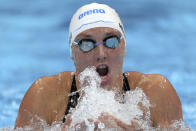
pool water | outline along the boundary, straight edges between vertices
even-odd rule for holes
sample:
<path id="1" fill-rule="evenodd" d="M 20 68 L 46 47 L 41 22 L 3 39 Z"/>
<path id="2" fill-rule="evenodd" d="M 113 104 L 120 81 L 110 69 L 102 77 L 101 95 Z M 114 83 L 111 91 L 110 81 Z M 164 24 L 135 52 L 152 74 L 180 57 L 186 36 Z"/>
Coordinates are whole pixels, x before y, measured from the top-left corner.
<path id="1" fill-rule="evenodd" d="M 50 0 L 44 1 L 37 0 L 31 1 L 20 0 L 22 1 L 0 0 L 0 88 L 0 128 L 7 126 L 13 127 L 19 106 L 24 95 L 27 90 L 35 80 L 43 76 L 56 74 L 65 71 L 75 70 L 73 62 L 70 57 L 68 41 L 68 28 L 71 17 L 75 10 L 86 3 L 95 2 L 91 0 L 79 2 L 75 0 L 57 1 Z M 171 2 L 168 0 L 163 1 L 159 0 L 140 1 L 128 0 L 117 1 L 117 0 L 110 1 L 99 0 L 99 3 L 105 3 L 116 9 L 119 13 L 124 24 L 127 42 L 126 47 L 126 55 L 124 61 L 123 71 L 138 71 L 144 73 L 158 73 L 163 75 L 169 79 L 181 99 L 184 119 L 187 124 L 194 129 L 196 129 L 196 67 L 196 51 L 196 36 L 196 7 L 195 9 L 196 2 L 192 0 L 188 2 L 175 0 Z"/>

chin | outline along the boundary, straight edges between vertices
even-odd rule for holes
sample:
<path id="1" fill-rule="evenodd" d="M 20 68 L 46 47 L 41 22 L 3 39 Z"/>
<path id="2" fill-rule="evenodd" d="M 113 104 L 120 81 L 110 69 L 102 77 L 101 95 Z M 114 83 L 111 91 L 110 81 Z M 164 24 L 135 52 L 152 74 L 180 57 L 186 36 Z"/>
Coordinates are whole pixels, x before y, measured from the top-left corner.
<path id="1" fill-rule="evenodd" d="M 100 88 L 102 88 L 106 90 L 111 90 L 112 88 L 112 86 L 108 85 L 101 85 Z"/>

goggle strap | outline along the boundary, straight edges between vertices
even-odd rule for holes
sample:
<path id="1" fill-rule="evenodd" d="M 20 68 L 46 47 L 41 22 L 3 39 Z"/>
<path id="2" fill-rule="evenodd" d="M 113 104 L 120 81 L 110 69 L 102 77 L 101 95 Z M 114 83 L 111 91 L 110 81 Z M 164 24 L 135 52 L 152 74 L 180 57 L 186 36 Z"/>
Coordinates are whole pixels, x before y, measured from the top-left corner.
<path id="1" fill-rule="evenodd" d="M 73 44 L 74 45 L 78 45 L 78 43 L 74 41 Z"/>

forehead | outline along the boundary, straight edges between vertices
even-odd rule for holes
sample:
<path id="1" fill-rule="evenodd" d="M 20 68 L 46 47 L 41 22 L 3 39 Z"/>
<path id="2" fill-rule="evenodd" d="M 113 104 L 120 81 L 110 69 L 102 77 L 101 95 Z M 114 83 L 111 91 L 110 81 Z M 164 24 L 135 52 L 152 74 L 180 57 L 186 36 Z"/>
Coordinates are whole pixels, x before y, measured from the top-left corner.
<path id="1" fill-rule="evenodd" d="M 92 28 L 82 32 L 78 35 L 77 36 L 75 40 L 82 37 L 90 36 L 97 37 L 98 36 L 103 37 L 108 35 L 121 34 L 120 31 L 117 30 L 112 28 L 104 27 L 94 27 L 96 28 Z"/>

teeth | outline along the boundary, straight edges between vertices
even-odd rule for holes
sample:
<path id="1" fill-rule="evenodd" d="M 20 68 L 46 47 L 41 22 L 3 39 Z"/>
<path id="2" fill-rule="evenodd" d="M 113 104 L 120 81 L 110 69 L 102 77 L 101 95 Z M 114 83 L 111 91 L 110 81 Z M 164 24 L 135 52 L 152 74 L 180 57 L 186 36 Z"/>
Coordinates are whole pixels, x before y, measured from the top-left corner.
<path id="1" fill-rule="evenodd" d="M 97 68 L 101 69 L 108 68 L 104 65 L 102 65 Z"/>

